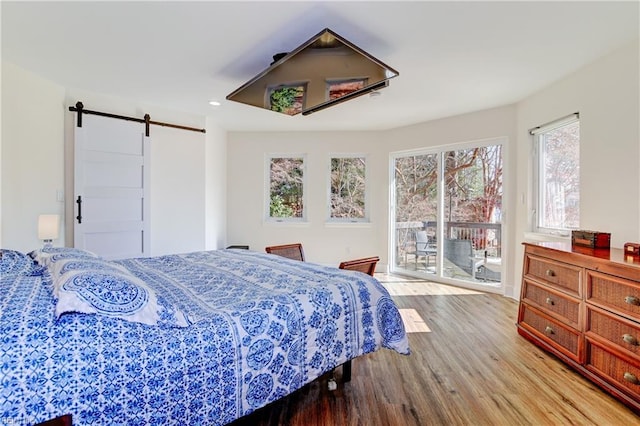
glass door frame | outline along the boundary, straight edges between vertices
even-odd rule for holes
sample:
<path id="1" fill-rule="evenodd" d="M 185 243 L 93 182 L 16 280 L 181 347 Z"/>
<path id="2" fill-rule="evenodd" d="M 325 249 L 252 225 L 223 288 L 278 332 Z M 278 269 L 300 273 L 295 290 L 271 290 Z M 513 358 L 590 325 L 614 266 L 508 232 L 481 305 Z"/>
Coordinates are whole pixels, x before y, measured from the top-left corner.
<path id="1" fill-rule="evenodd" d="M 508 141 L 506 137 L 501 137 L 481 140 L 422 148 L 404 151 L 390 152 L 389 163 L 389 245 L 389 272 L 451 285 L 486 292 L 504 294 L 508 268 L 509 256 L 507 238 L 507 216 L 506 212 L 508 188 L 508 183 L 504 178 L 507 174 L 507 154 Z M 481 283 L 443 276 L 443 244 L 445 233 L 445 210 L 444 206 L 445 198 L 444 165 L 443 157 L 445 152 L 496 145 L 502 145 L 502 174 L 503 178 L 502 186 L 501 245 L 501 271 L 499 284 L 491 285 L 485 285 Z M 437 155 L 437 214 L 436 235 L 437 249 L 435 274 L 429 274 L 398 267 L 398 260 L 396 220 L 396 182 L 395 167 L 397 159 L 410 156 L 433 155 Z"/>

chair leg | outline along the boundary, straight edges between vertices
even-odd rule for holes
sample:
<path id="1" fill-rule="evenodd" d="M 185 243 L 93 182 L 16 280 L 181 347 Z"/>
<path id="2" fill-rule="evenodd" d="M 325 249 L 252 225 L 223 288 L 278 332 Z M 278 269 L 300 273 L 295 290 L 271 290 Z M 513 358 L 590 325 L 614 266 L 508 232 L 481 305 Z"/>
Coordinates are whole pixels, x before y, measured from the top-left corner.
<path id="1" fill-rule="evenodd" d="M 342 378 L 343 383 L 349 382 L 351 381 L 352 367 L 352 363 L 351 365 L 352 360 L 349 360 L 342 364 L 342 369 L 343 373 Z M 335 378 L 335 374 L 337 367 L 331 371 L 331 376 L 328 381 L 327 385 L 329 391 L 335 391 L 337 388 L 337 383 Z"/>
<path id="2" fill-rule="evenodd" d="M 352 360 L 349 360 L 343 364 L 343 382 L 347 382 L 351 381 L 352 369 Z"/>

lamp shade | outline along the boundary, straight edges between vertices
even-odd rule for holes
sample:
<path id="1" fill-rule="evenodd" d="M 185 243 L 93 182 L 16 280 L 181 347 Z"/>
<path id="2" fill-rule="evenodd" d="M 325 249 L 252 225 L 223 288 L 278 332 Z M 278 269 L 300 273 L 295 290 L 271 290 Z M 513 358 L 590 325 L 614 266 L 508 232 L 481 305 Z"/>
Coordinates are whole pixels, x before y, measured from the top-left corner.
<path id="1" fill-rule="evenodd" d="M 58 238 L 59 234 L 59 215 L 52 214 L 54 215 L 40 215 L 38 219 L 38 238 L 42 240 L 53 240 Z"/>

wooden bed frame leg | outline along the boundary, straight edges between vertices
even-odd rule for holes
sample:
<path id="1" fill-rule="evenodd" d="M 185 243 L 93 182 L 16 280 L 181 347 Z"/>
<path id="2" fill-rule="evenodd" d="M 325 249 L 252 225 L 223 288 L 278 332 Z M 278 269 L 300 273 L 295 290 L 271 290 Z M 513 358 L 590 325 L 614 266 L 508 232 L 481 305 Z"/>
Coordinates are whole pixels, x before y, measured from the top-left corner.
<path id="1" fill-rule="evenodd" d="M 342 367 L 343 371 L 343 377 L 342 375 L 343 381 L 344 383 L 351 381 L 352 369 L 352 360 L 348 360 L 348 361 L 344 363 Z"/>

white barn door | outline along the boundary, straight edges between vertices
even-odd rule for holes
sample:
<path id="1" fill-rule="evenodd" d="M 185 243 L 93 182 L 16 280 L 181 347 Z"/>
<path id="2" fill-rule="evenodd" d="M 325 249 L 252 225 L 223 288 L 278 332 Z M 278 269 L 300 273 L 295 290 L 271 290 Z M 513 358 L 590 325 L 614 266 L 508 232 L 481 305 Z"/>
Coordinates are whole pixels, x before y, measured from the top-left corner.
<path id="1" fill-rule="evenodd" d="M 150 245 L 149 196 L 150 169 L 149 165 L 150 149 L 150 138 L 144 135 L 144 124 L 116 119 L 84 114 L 82 118 L 82 127 L 75 127 L 75 159 L 74 192 L 75 207 L 74 224 L 74 247 L 91 251 L 108 259 L 145 256 L 149 254 Z"/>

